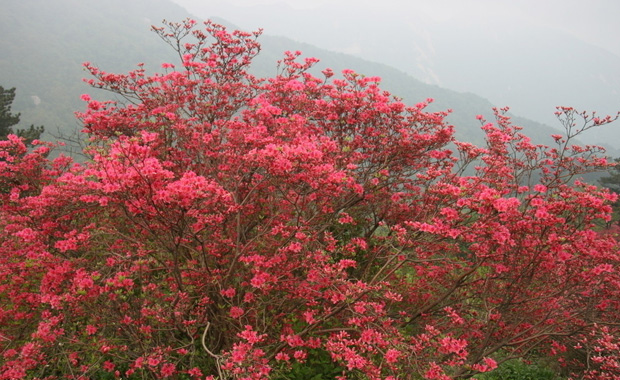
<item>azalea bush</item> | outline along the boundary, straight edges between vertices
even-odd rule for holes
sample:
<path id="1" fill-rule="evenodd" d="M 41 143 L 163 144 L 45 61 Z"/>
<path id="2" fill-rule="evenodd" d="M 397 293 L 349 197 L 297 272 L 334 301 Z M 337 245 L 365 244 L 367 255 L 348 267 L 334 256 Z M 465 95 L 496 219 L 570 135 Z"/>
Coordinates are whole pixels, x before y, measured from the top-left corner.
<path id="1" fill-rule="evenodd" d="M 0 143 L 0 379 L 113 377 L 120 378 L 259 379 L 322 376 L 357 379 L 459 379 L 494 370 L 501 361 L 543 352 L 568 366 L 567 352 L 591 347 L 601 357 L 570 365 L 575 377 L 594 372 L 618 379 L 618 364 L 610 359 L 617 350 L 619 303 L 618 251 L 615 238 L 595 231 L 596 222 L 609 219 L 615 195 L 579 180 L 579 175 L 608 167 L 601 148 L 572 146 L 572 138 L 584 130 L 614 121 L 562 107 L 557 114 L 567 131 L 550 147 L 533 144 L 500 109 L 491 123 L 479 117 L 487 145 L 479 147 L 455 140 L 445 112 L 426 112 L 427 101 L 409 107 L 379 88 L 379 79 L 345 71 L 339 76 L 327 69 L 317 77 L 309 71 L 316 61 L 287 51 L 273 78 L 257 78 L 247 73 L 252 60 L 259 52 L 258 33 L 232 32 L 210 21 L 201 29 L 191 20 L 154 29 L 179 54 L 179 62 L 164 64 L 160 74 L 148 75 L 142 66 L 127 74 L 111 74 L 87 63 L 92 87 L 113 92 L 120 101 L 100 102 L 84 94 L 87 109 L 79 115 L 88 144 L 84 151 L 90 160 L 78 164 L 65 157 L 47 160 L 48 146 L 37 142 L 30 151 L 16 135 Z M 305 368 L 325 368 L 323 375 Z"/>

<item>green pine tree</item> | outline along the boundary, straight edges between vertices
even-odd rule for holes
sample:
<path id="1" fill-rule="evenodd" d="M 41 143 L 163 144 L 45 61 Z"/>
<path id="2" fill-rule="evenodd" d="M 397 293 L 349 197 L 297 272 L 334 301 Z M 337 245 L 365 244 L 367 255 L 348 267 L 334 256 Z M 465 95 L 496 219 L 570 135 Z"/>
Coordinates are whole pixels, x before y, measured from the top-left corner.
<path id="1" fill-rule="evenodd" d="M 615 161 L 616 166 L 613 167 L 608 171 L 609 175 L 600 178 L 599 183 L 604 187 L 609 189 L 614 192 L 620 196 L 620 158 L 616 158 Z M 615 223 L 620 223 L 620 197 L 617 201 L 612 204 L 613 210 L 612 220 L 605 225 L 609 227 Z"/>
<path id="2" fill-rule="evenodd" d="M 620 157 L 615 159 L 616 166 L 609 170 L 609 176 L 602 177 L 599 181 L 605 187 L 618 194 L 620 194 Z"/>
<path id="3" fill-rule="evenodd" d="M 26 129 L 19 129 L 15 131 L 13 130 L 13 126 L 17 125 L 20 120 L 20 113 L 13 114 L 11 110 L 12 104 L 15 98 L 15 88 L 6 89 L 0 85 L 0 139 L 5 139 L 10 134 L 15 133 L 19 136 L 24 138 L 28 142 L 38 139 L 44 130 L 43 126 L 36 127 L 33 125 Z"/>
<path id="4" fill-rule="evenodd" d="M 15 97 L 15 88 L 5 90 L 1 85 L 0 87 L 0 139 L 5 139 L 7 135 L 13 133 L 12 126 L 18 124 L 20 120 L 20 114 L 11 114 L 11 106 Z"/>

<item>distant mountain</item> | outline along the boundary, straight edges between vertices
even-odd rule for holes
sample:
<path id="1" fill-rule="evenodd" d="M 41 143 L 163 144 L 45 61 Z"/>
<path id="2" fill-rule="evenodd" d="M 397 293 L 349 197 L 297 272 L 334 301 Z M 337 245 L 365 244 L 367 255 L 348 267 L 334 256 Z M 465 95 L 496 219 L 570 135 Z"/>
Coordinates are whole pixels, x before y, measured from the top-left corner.
<path id="1" fill-rule="evenodd" d="M 79 95 L 94 91 L 81 80 L 87 76 L 81 65 L 88 60 L 105 70 L 125 72 L 135 68 L 137 63 L 145 62 L 153 67 L 164 61 L 172 59 L 172 54 L 149 28 L 153 24 L 159 24 L 163 18 L 179 20 L 190 16 L 184 9 L 166 0 L 52 0 L 30 0 L 24 1 L 0 0 L 0 84 L 6 88 L 17 87 L 14 110 L 22 112 L 22 125 L 45 125 L 47 133 L 56 133 L 57 129 L 67 132 L 78 129 L 73 113 L 84 108 Z"/>
<path id="2" fill-rule="evenodd" d="M 17 99 L 13 109 L 22 113 L 23 124 L 45 125 L 48 132 L 69 134 L 80 127 L 73 116 L 73 111 L 82 110 L 84 106 L 79 99 L 80 94 L 89 93 L 102 97 L 107 95 L 90 88 L 80 80 L 86 75 L 82 68 L 82 62 L 89 61 L 110 72 L 125 72 L 135 67 L 138 62 L 145 62 L 147 70 L 157 70 L 162 62 L 174 61 L 171 49 L 149 30 L 151 24 L 159 24 L 161 19 L 180 20 L 188 16 L 188 12 L 168 0 L 110 0 L 103 2 L 96 0 L 34 0 L 22 1 L 2 0 L 0 4 L 3 10 L 0 16 L 0 32 L 3 36 L 0 42 L 0 86 L 17 88 Z M 458 139 L 482 143 L 482 134 L 475 116 L 480 113 L 492 119 L 492 103 L 476 95 L 451 91 L 419 81 L 397 69 L 344 54 L 331 52 L 285 38 L 265 35 L 260 38 L 263 48 L 253 67 L 257 75 L 272 76 L 276 71 L 276 61 L 282 58 L 285 50 L 302 50 L 305 56 L 312 56 L 322 59 L 317 68 L 330 67 L 336 71 L 349 68 L 366 75 L 383 77 L 383 87 L 412 105 L 429 97 L 436 100 L 430 108 L 434 110 L 453 109 L 448 121 L 455 125 Z M 525 127 L 525 132 L 538 142 L 551 143 L 549 135 L 558 131 L 545 125 L 521 118 L 514 118 L 517 123 Z"/>
<path id="3" fill-rule="evenodd" d="M 378 2 L 372 6 L 367 2 L 358 6 L 349 1 L 318 2 L 310 9 L 296 9 L 281 3 L 240 6 L 240 2 L 214 1 L 219 11 L 234 16 L 233 21 L 245 28 L 264 27 L 267 34 L 282 35 L 328 49 L 383 63 L 398 69 L 424 82 L 455 90 L 475 93 L 488 99 L 497 106 L 510 106 L 515 113 L 551 126 L 558 126 L 553 113 L 557 105 L 572 106 L 578 109 L 614 115 L 620 108 L 620 57 L 600 48 L 584 42 L 565 32 L 522 17 L 535 11 L 504 15 L 495 19 L 482 19 L 471 10 L 477 6 L 494 7 L 493 2 L 444 2 L 444 12 L 437 12 L 437 7 L 425 6 L 423 1 L 415 2 L 415 12 L 403 10 L 403 5 L 397 1 Z M 620 127 L 613 126 L 589 132 L 584 138 L 588 143 L 612 145 L 620 149 Z M 208 2 L 197 0 L 176 0 L 204 17 L 210 16 L 213 8 Z M 507 8 L 507 1 L 496 7 Z"/>

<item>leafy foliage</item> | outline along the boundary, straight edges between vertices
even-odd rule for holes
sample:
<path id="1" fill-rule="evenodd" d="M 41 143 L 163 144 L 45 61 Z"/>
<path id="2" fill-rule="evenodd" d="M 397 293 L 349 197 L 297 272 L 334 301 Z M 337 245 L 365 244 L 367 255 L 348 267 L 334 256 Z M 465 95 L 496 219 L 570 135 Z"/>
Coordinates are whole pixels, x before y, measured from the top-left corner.
<path id="1" fill-rule="evenodd" d="M 500 354 L 518 358 L 534 351 L 547 352 L 565 364 L 564 352 L 589 347 L 599 353 L 585 368 L 570 364 L 577 376 L 618 375 L 613 359 L 620 302 L 617 241 L 594 230 L 597 220 L 608 220 L 615 194 L 580 181 L 579 175 L 609 166 L 600 148 L 571 145 L 580 131 L 614 121 L 563 107 L 556 113 L 566 128 L 566 136 L 555 135 L 553 147 L 532 144 L 500 109 L 491 123 L 479 117 L 487 141 L 483 147 L 455 140 L 446 112 L 427 112 L 431 99 L 409 107 L 379 88 L 380 79 L 345 70 L 339 78 L 326 69 L 319 78 L 308 71 L 318 60 L 287 51 L 274 78 L 257 78 L 247 71 L 260 50 L 257 33 L 228 32 L 223 26 L 207 22 L 204 31 L 191 20 L 154 29 L 178 54 L 178 62 L 163 64 L 163 73 L 148 75 L 142 65 L 128 74 L 111 74 L 87 62 L 92 87 L 111 91 L 124 101 L 103 103 L 84 94 L 87 109 L 79 115 L 90 142 L 84 153 L 91 159 L 79 165 L 64 156 L 48 161 L 49 146 L 38 143 L 30 152 L 17 135 L 0 142 L 0 307 L 0 379 L 99 376 L 103 371 L 116 377 L 254 379 L 293 375 L 318 379 L 341 371 L 339 378 L 396 379 L 459 379 L 495 369 Z M 315 373 L 310 367 L 317 363 L 328 373 Z"/>
<path id="2" fill-rule="evenodd" d="M 534 364 L 527 364 L 520 360 L 512 360 L 502 364 L 496 369 L 489 373 L 477 375 L 475 379 L 482 380 L 557 380 L 559 379 L 553 370 Z"/>
<path id="3" fill-rule="evenodd" d="M 305 380 L 332 380 L 337 378 L 343 373 L 344 368 L 338 365 L 331 360 L 329 353 L 323 350 L 309 350 L 306 360 L 303 362 L 295 362 L 287 369 L 283 371 L 281 375 L 276 375 L 271 378 L 278 380 L 292 379 Z"/>

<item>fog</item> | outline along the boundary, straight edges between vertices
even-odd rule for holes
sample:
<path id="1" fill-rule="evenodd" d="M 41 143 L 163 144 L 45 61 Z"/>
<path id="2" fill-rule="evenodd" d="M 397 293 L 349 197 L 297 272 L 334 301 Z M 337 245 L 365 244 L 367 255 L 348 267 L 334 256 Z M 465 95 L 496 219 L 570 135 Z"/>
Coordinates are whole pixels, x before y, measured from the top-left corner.
<path id="1" fill-rule="evenodd" d="M 292 39 L 390 65 L 424 82 L 459 91 L 477 93 L 498 106 L 510 106 L 514 113 L 554 126 L 558 126 L 553 114 L 555 106 L 564 105 L 606 114 L 620 111 L 620 24 L 617 19 L 620 9 L 620 2 L 613 0 L 578 1 L 574 0 L 518 1 L 477 0 L 471 1 L 447 0 L 433 1 L 371 0 L 210 0 L 173 0 L 200 18 L 219 17 L 247 30 L 263 29 L 265 34 L 286 36 Z M 620 134 L 610 130 L 592 132 L 584 139 L 588 142 L 617 144 Z"/>
<path id="2" fill-rule="evenodd" d="M 451 24 L 474 22 L 491 27 L 498 20 L 506 24 L 520 24 L 544 26 L 562 31 L 591 44 L 598 46 L 620 56 L 620 24 L 617 19 L 620 12 L 620 2 L 613 0 L 469 0 L 424 0 L 386 0 L 380 1 L 366 0 L 178 0 L 172 0 L 200 17 L 207 18 L 214 16 L 221 17 L 244 28 L 265 28 L 268 34 L 281 34 L 295 38 L 305 35 L 303 30 L 312 22 L 317 23 L 321 20 L 303 20 L 293 28 L 285 27 L 290 10 L 302 11 L 319 10 L 327 18 L 374 17 L 372 28 L 380 29 L 389 25 L 390 19 L 375 17 L 378 11 L 381 16 L 422 18 L 429 22 L 443 23 L 448 29 Z M 271 9 L 275 6 L 281 9 L 280 22 L 273 23 L 274 19 L 255 11 L 257 7 L 267 7 Z M 360 23 L 359 27 L 371 27 Z"/>

